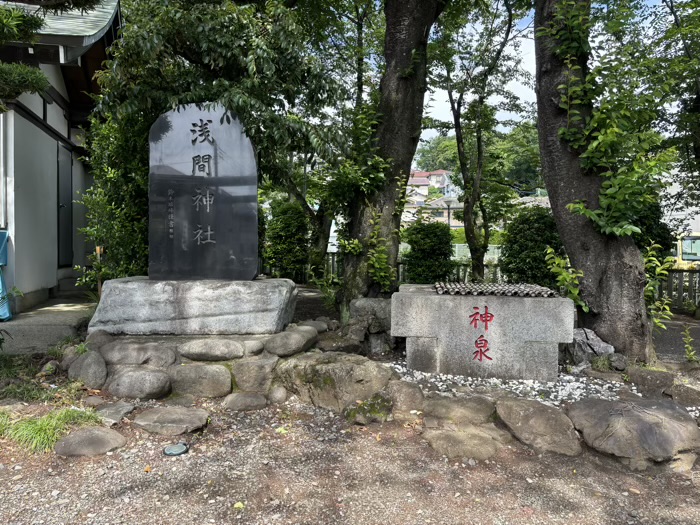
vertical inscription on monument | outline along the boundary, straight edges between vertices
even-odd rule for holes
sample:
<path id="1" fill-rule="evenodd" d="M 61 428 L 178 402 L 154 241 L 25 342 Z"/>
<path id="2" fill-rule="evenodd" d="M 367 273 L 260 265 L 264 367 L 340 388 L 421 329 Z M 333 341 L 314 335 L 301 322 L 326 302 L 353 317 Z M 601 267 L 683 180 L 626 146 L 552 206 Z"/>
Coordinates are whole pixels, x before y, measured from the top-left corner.
<path id="1" fill-rule="evenodd" d="M 154 279 L 220 279 L 249 280 L 255 277 L 257 270 L 257 174 L 254 150 L 237 119 L 222 120 L 224 109 L 220 105 L 206 111 L 190 103 L 160 116 L 150 131 L 149 220 L 149 278 Z"/>

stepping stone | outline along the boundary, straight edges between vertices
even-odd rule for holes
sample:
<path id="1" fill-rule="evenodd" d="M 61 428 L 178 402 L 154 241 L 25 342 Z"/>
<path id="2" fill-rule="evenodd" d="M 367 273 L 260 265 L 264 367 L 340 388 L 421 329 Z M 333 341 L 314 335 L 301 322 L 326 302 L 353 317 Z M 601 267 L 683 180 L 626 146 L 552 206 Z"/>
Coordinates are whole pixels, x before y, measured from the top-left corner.
<path id="1" fill-rule="evenodd" d="M 134 424 L 152 433 L 160 434 L 170 436 L 174 436 L 199 429 L 206 425 L 210 414 L 205 410 L 197 408 L 181 407 L 159 407 L 144 411 L 144 412 L 135 417 Z"/>
<path id="2" fill-rule="evenodd" d="M 72 432 L 57 443 L 55 447 L 56 454 L 62 456 L 94 456 L 104 454 L 124 446 L 127 442 L 126 438 L 117 432 L 108 428 L 100 427 L 87 427 Z"/>
<path id="3" fill-rule="evenodd" d="M 683 408 L 669 400 L 640 399 L 633 401 L 612 401 L 596 399 L 588 399 L 576 402 L 569 406 L 568 415 L 576 429 L 582 432 L 586 444 L 601 452 L 630 460 L 635 464 L 641 466 L 647 461 L 663 461 L 672 459 L 678 452 L 692 450 L 700 446 L 700 430 L 696 422 Z"/>
<path id="4" fill-rule="evenodd" d="M 424 432 L 423 436 L 434 450 L 440 454 L 452 459 L 472 458 L 479 461 L 488 459 L 495 455 L 502 444 L 503 439 L 507 438 L 504 433 L 492 425 L 467 426 L 458 431 L 429 429 Z"/>
<path id="5" fill-rule="evenodd" d="M 117 401 L 117 402 L 105 404 L 98 407 L 96 411 L 102 419 L 104 424 L 108 426 L 112 426 L 121 422 L 122 419 L 132 412 L 135 408 L 135 406 L 124 401 Z"/>
<path id="6" fill-rule="evenodd" d="M 88 407 L 95 408 L 101 405 L 105 404 L 105 400 L 101 397 L 99 396 L 89 396 L 82 400 L 82 402 L 83 406 Z"/>
<path id="7" fill-rule="evenodd" d="M 240 411 L 259 410 L 265 408 L 267 404 L 267 400 L 262 394 L 256 393 L 232 393 L 225 398 L 222 405 L 225 408 L 232 411 Z"/>
<path id="8" fill-rule="evenodd" d="M 182 356 L 195 361 L 223 361 L 243 357 L 245 353 L 245 348 L 243 344 L 229 339 L 219 338 L 208 338 L 189 341 L 178 346 L 178 351 Z"/>
<path id="9" fill-rule="evenodd" d="M 452 422 L 458 427 L 479 424 L 489 422 L 495 412 L 495 406 L 494 402 L 486 397 L 476 395 L 469 397 L 448 398 L 442 397 L 433 397 L 425 400 L 423 410 L 426 415 Z"/>
<path id="10" fill-rule="evenodd" d="M 571 421 L 562 411 L 534 400 L 529 400 L 513 398 L 503 398 L 497 401 L 496 407 L 498 415 L 518 440 L 539 451 L 554 452 L 569 456 L 576 456 L 582 453 L 578 435 Z"/>

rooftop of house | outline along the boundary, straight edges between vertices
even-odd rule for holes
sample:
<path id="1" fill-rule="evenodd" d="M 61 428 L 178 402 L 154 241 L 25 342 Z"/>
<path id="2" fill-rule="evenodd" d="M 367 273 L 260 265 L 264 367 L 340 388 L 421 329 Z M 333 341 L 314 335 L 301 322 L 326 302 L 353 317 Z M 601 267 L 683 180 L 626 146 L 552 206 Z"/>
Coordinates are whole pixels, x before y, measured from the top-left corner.
<path id="1" fill-rule="evenodd" d="M 419 178 L 413 177 L 408 180 L 407 186 L 429 186 L 430 182 L 425 178 Z"/>
<path id="2" fill-rule="evenodd" d="M 54 44 L 72 47 L 87 47 L 99 40 L 110 28 L 113 21 L 118 12 L 119 0 L 103 0 L 99 6 L 92 10 L 82 13 L 78 10 L 56 14 L 47 13 L 44 18 L 44 25 L 38 33 L 38 43 L 45 44 Z M 3 1 L 2 4 L 8 7 L 18 7 L 30 12 L 37 11 L 37 6 L 18 2 L 7 2 Z"/>

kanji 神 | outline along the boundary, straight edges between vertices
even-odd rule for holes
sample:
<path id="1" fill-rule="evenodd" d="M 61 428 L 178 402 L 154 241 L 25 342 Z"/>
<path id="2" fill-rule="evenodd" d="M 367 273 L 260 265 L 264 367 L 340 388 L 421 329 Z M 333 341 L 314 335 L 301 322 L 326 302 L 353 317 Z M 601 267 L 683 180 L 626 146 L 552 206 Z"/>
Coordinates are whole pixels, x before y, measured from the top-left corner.
<path id="1" fill-rule="evenodd" d="M 207 226 L 206 231 L 202 230 L 201 225 L 198 225 L 198 229 L 194 231 L 194 236 L 193 240 L 196 240 L 197 244 L 198 245 L 210 243 L 217 243 L 213 238 L 214 232 L 211 228 L 211 226 Z"/>
<path id="2" fill-rule="evenodd" d="M 211 135 L 211 131 L 208 126 L 212 123 L 212 120 L 206 120 L 200 119 L 199 123 L 192 123 L 193 128 L 191 128 L 192 138 L 191 142 L 194 146 L 198 139 L 200 143 L 208 142 L 213 145 L 214 140 Z"/>
<path id="3" fill-rule="evenodd" d="M 479 321 L 483 322 L 485 331 L 488 331 L 489 325 L 494 319 L 494 315 L 488 312 L 488 306 L 485 306 L 484 313 L 481 313 L 479 307 L 473 307 L 474 313 L 469 317 L 470 323 L 474 328 L 478 328 Z"/>
<path id="4" fill-rule="evenodd" d="M 492 359 L 488 354 L 489 350 L 489 346 L 488 339 L 487 341 L 482 334 L 475 342 L 475 347 L 478 349 L 473 352 L 473 360 L 479 360 L 480 362 L 484 359 L 491 361 Z"/>
<path id="5" fill-rule="evenodd" d="M 192 197 L 193 205 L 199 212 L 200 206 L 204 208 L 208 214 L 211 206 L 214 202 L 214 194 L 210 193 L 209 188 L 195 188 L 196 194 Z"/>

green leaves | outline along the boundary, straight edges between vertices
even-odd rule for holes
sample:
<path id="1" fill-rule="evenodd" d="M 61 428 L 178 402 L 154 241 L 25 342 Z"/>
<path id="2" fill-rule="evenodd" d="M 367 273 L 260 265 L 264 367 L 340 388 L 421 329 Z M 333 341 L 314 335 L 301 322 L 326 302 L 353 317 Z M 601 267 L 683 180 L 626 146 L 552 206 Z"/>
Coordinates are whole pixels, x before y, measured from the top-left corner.
<path id="1" fill-rule="evenodd" d="M 580 293 L 580 281 L 583 276 L 583 271 L 571 267 L 567 258 L 562 257 L 556 253 L 554 249 L 548 246 L 545 251 L 545 260 L 550 272 L 555 275 L 557 284 L 564 292 L 565 296 L 571 299 L 577 307 L 580 307 L 583 312 L 589 312 L 590 308 L 582 299 Z"/>

